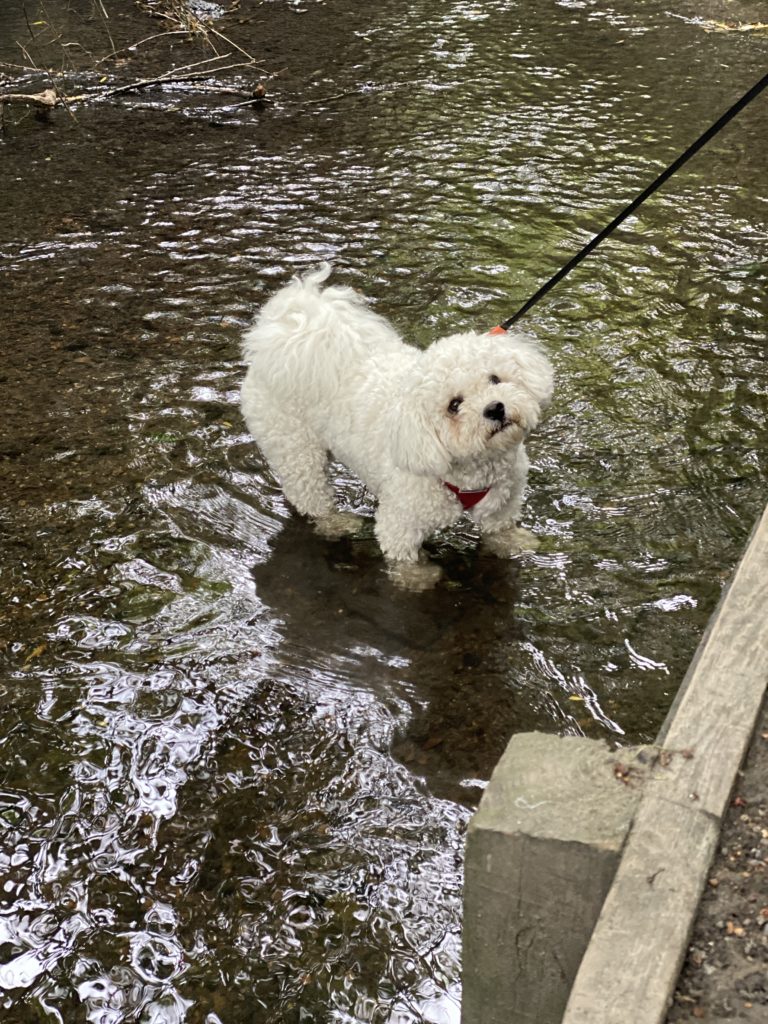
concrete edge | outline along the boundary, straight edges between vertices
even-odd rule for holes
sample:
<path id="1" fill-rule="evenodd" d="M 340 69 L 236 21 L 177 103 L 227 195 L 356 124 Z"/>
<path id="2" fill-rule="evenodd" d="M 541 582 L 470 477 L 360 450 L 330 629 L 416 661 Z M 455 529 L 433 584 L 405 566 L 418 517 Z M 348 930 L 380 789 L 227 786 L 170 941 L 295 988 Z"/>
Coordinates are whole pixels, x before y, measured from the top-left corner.
<path id="1" fill-rule="evenodd" d="M 656 765 L 656 750 L 651 747 L 624 749 L 620 763 L 607 741 L 572 736 L 562 737 L 535 732 L 514 734 L 495 769 L 478 808 L 468 826 L 465 850 L 464 883 L 462 1024 L 559 1024 L 580 963 L 612 883 L 641 792 Z"/>
<path id="2" fill-rule="evenodd" d="M 663 1024 L 673 994 L 703 889 L 737 774 L 746 756 L 764 700 L 768 675 L 768 624 L 764 621 L 768 600 L 768 507 L 755 527 L 744 554 L 710 622 L 660 735 L 663 770 L 645 786 L 613 881 L 575 979 L 561 1024 Z"/>

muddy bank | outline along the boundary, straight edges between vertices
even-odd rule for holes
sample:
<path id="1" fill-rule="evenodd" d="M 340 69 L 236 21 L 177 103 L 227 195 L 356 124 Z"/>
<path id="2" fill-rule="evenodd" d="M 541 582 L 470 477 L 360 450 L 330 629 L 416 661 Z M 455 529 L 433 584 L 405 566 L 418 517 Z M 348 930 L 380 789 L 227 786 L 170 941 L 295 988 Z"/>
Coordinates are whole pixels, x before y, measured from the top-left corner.
<path id="1" fill-rule="evenodd" d="M 693 1020 L 758 1022 L 764 1019 L 768 1002 L 767 969 L 768 965 L 768 778 L 768 715 L 764 712 L 755 734 L 749 755 L 735 787 L 734 795 L 691 938 L 691 943 L 667 1022 L 671 1024 Z"/>

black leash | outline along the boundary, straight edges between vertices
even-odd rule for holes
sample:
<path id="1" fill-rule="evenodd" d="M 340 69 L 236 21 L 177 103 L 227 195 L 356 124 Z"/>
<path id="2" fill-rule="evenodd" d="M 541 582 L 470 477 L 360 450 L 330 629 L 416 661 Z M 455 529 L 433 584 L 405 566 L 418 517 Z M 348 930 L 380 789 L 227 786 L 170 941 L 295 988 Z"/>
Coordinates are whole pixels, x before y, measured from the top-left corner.
<path id="1" fill-rule="evenodd" d="M 519 310 L 490 333 L 500 333 L 507 330 L 571 271 L 647 199 L 693 156 L 717 134 L 723 127 L 768 86 L 768 73 L 736 102 L 706 131 L 671 164 L 615 218 L 595 236 L 530 298 Z"/>

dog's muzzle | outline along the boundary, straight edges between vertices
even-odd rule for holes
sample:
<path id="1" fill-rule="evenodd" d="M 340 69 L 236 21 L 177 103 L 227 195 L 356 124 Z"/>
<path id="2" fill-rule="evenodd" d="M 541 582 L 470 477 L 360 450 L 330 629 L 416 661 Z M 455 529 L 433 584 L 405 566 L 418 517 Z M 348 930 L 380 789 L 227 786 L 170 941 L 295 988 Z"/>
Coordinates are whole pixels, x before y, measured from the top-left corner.
<path id="1" fill-rule="evenodd" d="M 523 431 L 523 435 L 526 436 L 528 432 L 524 426 L 519 415 L 515 413 L 508 415 L 505 407 L 502 402 L 498 401 L 488 405 L 483 411 L 484 418 L 488 420 L 490 424 L 492 436 L 511 426 L 517 426 Z"/>
<path id="2" fill-rule="evenodd" d="M 483 411 L 484 418 L 503 424 L 505 419 L 506 411 L 502 402 L 497 401 L 488 405 Z"/>

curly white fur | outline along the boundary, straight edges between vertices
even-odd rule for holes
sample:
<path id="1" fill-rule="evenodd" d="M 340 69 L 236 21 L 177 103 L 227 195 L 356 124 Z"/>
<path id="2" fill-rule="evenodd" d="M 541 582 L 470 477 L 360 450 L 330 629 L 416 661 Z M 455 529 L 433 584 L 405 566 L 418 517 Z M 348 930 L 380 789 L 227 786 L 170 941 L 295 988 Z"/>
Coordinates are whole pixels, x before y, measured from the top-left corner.
<path id="1" fill-rule="evenodd" d="M 445 486 L 447 482 L 462 490 L 488 489 L 487 495 L 468 512 L 497 551 L 513 550 L 503 539 L 514 535 L 529 467 L 523 439 L 536 424 L 552 392 L 552 371 L 549 361 L 534 341 L 520 334 L 457 334 L 438 340 L 424 351 L 409 345 L 349 287 L 319 288 L 331 272 L 328 264 L 288 284 L 268 301 L 244 338 L 243 350 L 248 369 L 241 396 L 243 416 L 289 501 L 299 512 L 321 522 L 335 515 L 334 493 L 326 471 L 328 452 L 349 467 L 378 498 L 375 532 L 385 557 L 392 562 L 416 563 L 425 537 L 457 521 L 464 512 L 460 499 Z"/>

